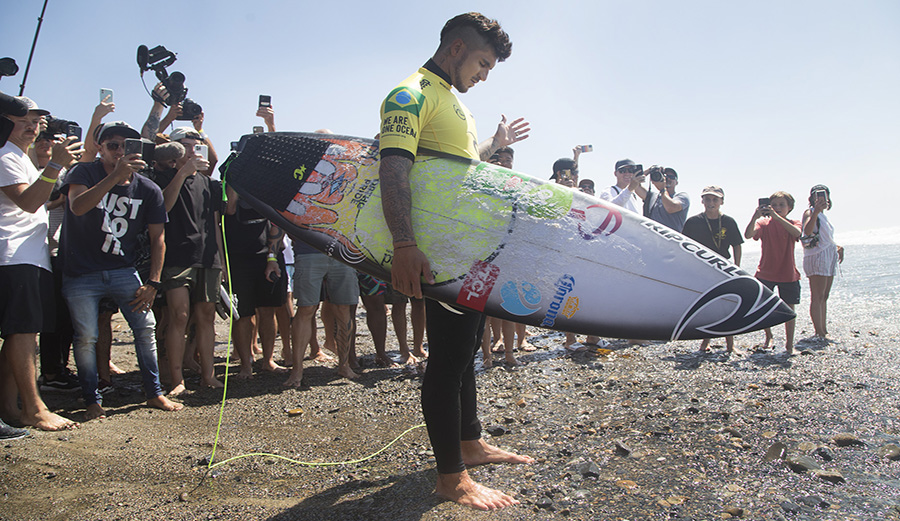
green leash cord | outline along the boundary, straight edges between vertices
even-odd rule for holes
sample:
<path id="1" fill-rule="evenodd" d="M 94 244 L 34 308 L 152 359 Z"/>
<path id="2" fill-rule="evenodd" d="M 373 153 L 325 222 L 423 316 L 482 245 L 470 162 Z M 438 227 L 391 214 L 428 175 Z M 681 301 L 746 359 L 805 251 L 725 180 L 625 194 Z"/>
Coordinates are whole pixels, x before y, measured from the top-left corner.
<path id="1" fill-rule="evenodd" d="M 337 462 L 305 462 L 279 455 L 259 452 L 249 453 L 229 458 L 213 464 L 220 435 L 224 414 L 228 385 L 228 368 L 230 364 L 230 356 L 232 344 L 232 335 L 234 315 L 234 303 L 229 307 L 228 333 L 227 337 L 226 368 L 224 379 L 223 395 L 219 410 L 219 416 L 215 436 L 206 474 L 215 468 L 237 460 L 249 457 L 269 457 L 283 460 L 296 465 L 319 467 L 356 464 L 373 458 L 385 451 L 407 434 L 417 429 L 425 427 L 424 423 L 408 428 L 389 443 L 375 452 L 365 457 L 353 460 Z M 229 258 L 225 233 L 225 217 L 222 211 L 221 224 L 223 247 L 225 258 L 225 267 L 230 299 L 232 283 Z M 235 155 L 231 155 L 222 166 L 222 197 L 223 203 L 227 203 L 226 184 L 225 180 L 228 168 Z"/>

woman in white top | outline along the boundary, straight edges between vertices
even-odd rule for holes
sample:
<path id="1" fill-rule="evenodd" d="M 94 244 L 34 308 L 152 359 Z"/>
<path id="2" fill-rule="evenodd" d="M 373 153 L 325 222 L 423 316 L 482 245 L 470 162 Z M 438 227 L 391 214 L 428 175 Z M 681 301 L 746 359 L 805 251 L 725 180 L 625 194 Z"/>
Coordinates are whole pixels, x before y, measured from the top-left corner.
<path id="1" fill-rule="evenodd" d="M 815 336 L 823 340 L 827 339 L 827 325 L 826 318 L 827 302 L 838 262 L 843 262 L 844 248 L 834 243 L 834 228 L 825 215 L 825 210 L 831 208 L 830 190 L 824 185 L 816 185 L 810 190 L 809 202 L 810 206 L 803 214 L 802 227 L 804 251 L 803 267 L 809 281 L 811 295 L 810 302 L 810 314 L 815 330 Z"/>

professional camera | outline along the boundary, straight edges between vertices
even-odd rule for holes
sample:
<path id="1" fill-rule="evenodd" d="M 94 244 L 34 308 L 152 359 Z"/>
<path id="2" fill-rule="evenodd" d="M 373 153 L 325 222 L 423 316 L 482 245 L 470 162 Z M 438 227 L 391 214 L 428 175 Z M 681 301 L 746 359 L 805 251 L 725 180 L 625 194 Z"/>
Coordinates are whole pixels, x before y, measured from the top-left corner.
<path id="1" fill-rule="evenodd" d="M 182 108 L 181 115 L 176 118 L 176 120 L 185 121 L 191 121 L 202 114 L 202 107 L 190 98 L 185 98 L 182 104 Z"/>
<path id="2" fill-rule="evenodd" d="M 664 167 L 653 165 L 648 169 L 646 173 L 648 173 L 652 182 L 664 182 L 665 180 Z"/>
<path id="3" fill-rule="evenodd" d="M 184 100 L 188 89 L 184 86 L 185 76 L 180 72 L 176 71 L 169 75 L 166 68 L 174 63 L 177 59 L 175 53 L 168 50 L 162 45 L 149 49 L 144 44 L 137 48 L 137 62 L 141 71 L 141 75 L 148 70 L 153 70 L 159 80 L 167 90 L 168 95 L 164 100 L 155 93 L 151 94 L 155 100 L 168 106 L 173 106 Z"/>
<path id="4" fill-rule="evenodd" d="M 81 138 L 81 128 L 76 122 L 54 117 L 50 115 L 46 116 L 47 124 L 47 129 L 39 134 L 38 139 L 42 139 L 55 140 L 57 135 L 76 136 L 80 142 Z"/>

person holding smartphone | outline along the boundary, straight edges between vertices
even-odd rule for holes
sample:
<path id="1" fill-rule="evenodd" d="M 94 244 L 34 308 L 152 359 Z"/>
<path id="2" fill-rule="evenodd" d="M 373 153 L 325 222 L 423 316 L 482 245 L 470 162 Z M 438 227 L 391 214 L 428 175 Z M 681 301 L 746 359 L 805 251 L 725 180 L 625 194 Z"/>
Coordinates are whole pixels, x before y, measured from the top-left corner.
<path id="1" fill-rule="evenodd" d="M 96 162 L 78 164 L 68 172 L 61 192 L 68 197 L 60 246 L 64 258 L 63 295 L 69 307 L 74 328 L 74 353 L 88 420 L 105 417 L 100 390 L 96 353 L 98 337 L 99 301 L 106 296 L 112 298 L 131 327 L 147 405 L 166 411 L 180 410 L 184 406 L 166 399 L 159 378 L 155 333 L 156 320 L 150 309 L 161 286 L 160 278 L 165 254 L 164 224 L 167 219 L 162 190 L 140 172 L 147 166 L 138 154 L 125 155 L 125 140 L 141 138 L 139 132 L 123 121 L 113 121 L 99 127 L 95 135 L 100 157 Z M 135 267 L 140 236 L 146 229 L 149 233 L 151 265 L 148 278 L 142 280 Z"/>
<path id="2" fill-rule="evenodd" d="M 808 277 L 810 289 L 810 314 L 814 327 L 815 337 L 823 341 L 828 341 L 827 320 L 827 302 L 837 266 L 844 259 L 844 248 L 834 243 L 834 228 L 824 213 L 832 207 L 829 187 L 819 184 L 811 188 L 808 201 L 810 206 L 803 214 L 802 223 L 804 253 L 803 264 L 804 272 Z"/>
<path id="3" fill-rule="evenodd" d="M 771 290 L 775 291 L 776 286 L 779 297 L 793 309 L 800 301 L 800 274 L 796 267 L 794 259 L 794 247 L 801 235 L 800 222 L 786 218 L 793 209 L 795 200 L 790 193 L 778 191 L 769 196 L 769 204 L 758 206 L 744 232 L 745 239 L 761 240 L 761 256 L 755 277 Z M 796 319 L 785 322 L 785 350 L 789 356 L 793 355 L 793 341 Z M 762 349 L 768 349 L 774 340 L 771 328 L 765 328 L 766 339 Z"/>

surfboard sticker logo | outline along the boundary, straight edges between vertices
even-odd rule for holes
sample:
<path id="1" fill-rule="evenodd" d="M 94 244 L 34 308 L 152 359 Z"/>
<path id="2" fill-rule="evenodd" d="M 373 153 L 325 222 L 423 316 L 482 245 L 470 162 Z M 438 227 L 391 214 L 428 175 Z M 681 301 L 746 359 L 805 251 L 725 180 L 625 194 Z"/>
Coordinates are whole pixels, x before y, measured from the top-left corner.
<path id="1" fill-rule="evenodd" d="M 556 290 L 552 298 L 547 312 L 540 326 L 544 327 L 553 328 L 557 317 L 564 308 L 564 301 L 569 293 L 573 292 L 575 287 L 575 280 L 573 276 L 568 274 L 564 274 L 558 279 L 554 285 Z"/>
<path id="2" fill-rule="evenodd" d="M 588 205 L 584 210 L 574 208 L 570 210 L 570 216 L 574 218 L 578 223 L 578 230 L 584 240 L 591 240 L 605 233 L 608 236 L 613 234 L 623 225 L 623 217 L 620 210 L 609 205 L 603 204 Z"/>
<path id="3" fill-rule="evenodd" d="M 500 269 L 496 265 L 486 262 L 479 261 L 474 263 L 465 279 L 461 289 L 457 297 L 457 303 L 479 312 L 483 311 L 498 277 L 500 273 Z"/>
<path id="4" fill-rule="evenodd" d="M 327 254 L 333 256 L 337 253 L 346 261 L 355 264 L 363 261 L 366 257 L 356 246 L 351 238 L 355 228 L 359 207 L 365 203 L 366 194 L 374 191 L 375 183 L 369 183 L 357 190 L 358 168 L 356 163 L 339 158 L 353 152 L 347 149 L 355 147 L 362 149 L 362 144 L 348 142 L 341 144 L 331 144 L 313 168 L 302 172 L 303 181 L 293 198 L 282 213 L 289 221 L 303 228 L 321 232 L 329 236 L 338 243 L 329 245 Z M 369 166 L 375 164 L 375 156 L 362 154 L 360 165 Z"/>
<path id="5" fill-rule="evenodd" d="M 509 313 L 516 316 L 527 316 L 532 314 L 539 310 L 542 297 L 540 292 L 536 286 L 528 282 L 507 281 L 500 289 L 501 302 L 500 304 L 503 309 Z"/>
<path id="6" fill-rule="evenodd" d="M 752 330 L 778 310 L 782 302 L 775 294 L 768 292 L 762 283 L 750 276 L 740 276 L 722 282 L 711 288 L 697 299 L 686 311 L 674 329 L 671 339 L 677 340 L 686 333 L 700 332 L 717 336 L 729 336 Z M 737 303 L 732 314 L 717 321 L 688 328 L 692 321 L 706 307 L 718 300 L 727 297 L 737 298 Z"/>

